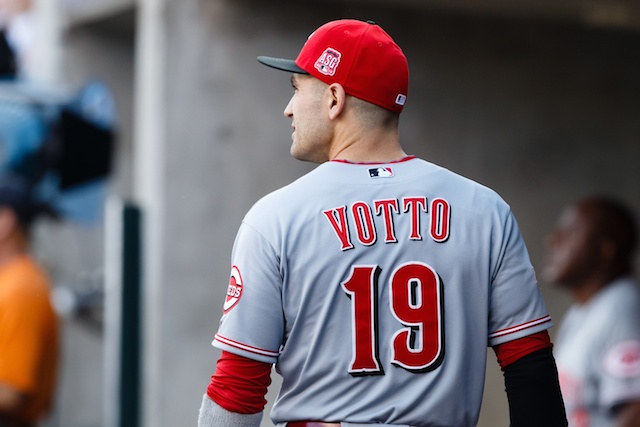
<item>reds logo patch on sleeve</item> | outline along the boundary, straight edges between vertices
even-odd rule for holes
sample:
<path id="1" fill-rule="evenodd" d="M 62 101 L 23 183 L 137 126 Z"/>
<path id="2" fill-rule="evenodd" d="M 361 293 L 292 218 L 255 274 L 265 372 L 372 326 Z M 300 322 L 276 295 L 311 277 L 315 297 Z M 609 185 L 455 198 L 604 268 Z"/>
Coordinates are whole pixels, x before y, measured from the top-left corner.
<path id="1" fill-rule="evenodd" d="M 233 266 L 231 272 L 230 278 L 225 301 L 223 307 L 223 312 L 226 313 L 234 307 L 239 301 L 242 295 L 243 287 L 243 283 L 239 269 L 235 266 Z"/>
<path id="2" fill-rule="evenodd" d="M 606 355 L 603 361 L 604 363 L 604 368 L 612 375 L 622 378 L 628 378 L 640 376 L 640 342 L 636 341 L 625 341 L 612 348 Z"/>

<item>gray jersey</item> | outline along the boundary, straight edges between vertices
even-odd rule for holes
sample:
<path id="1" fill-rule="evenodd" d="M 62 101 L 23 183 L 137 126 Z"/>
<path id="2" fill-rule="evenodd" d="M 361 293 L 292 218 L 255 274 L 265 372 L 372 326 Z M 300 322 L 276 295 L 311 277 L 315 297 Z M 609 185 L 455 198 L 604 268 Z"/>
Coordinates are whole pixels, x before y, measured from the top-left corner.
<path id="1" fill-rule="evenodd" d="M 273 422 L 312 420 L 401 424 L 417 426 L 476 426 L 485 379 L 486 347 L 548 329 L 551 325 L 523 239 L 509 206 L 493 191 L 445 169 L 414 157 L 399 162 L 380 165 L 328 161 L 289 185 L 264 197 L 245 215 L 232 251 L 232 273 L 220 327 L 213 343 L 218 348 L 261 361 L 274 362 L 284 381 L 271 413 Z"/>
<path id="2" fill-rule="evenodd" d="M 616 405 L 631 399 L 640 399 L 640 293 L 637 283 L 630 279 L 623 279 L 610 284 L 584 305 L 574 305 L 569 309 L 560 325 L 556 343 L 555 354 L 559 372 L 562 391 L 570 427 L 607 427 L 616 425 L 612 410 Z"/>

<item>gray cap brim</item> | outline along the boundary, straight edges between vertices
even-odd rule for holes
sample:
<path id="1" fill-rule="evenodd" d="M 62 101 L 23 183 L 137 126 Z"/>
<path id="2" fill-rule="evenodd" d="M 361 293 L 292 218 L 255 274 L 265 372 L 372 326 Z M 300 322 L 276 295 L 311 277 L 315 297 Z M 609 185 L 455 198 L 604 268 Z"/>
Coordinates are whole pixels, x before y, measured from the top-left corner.
<path id="1" fill-rule="evenodd" d="M 296 65 L 294 60 L 278 58 L 269 57 L 265 56 L 258 56 L 257 60 L 261 63 L 272 68 L 299 74 L 309 74 L 309 73 Z"/>

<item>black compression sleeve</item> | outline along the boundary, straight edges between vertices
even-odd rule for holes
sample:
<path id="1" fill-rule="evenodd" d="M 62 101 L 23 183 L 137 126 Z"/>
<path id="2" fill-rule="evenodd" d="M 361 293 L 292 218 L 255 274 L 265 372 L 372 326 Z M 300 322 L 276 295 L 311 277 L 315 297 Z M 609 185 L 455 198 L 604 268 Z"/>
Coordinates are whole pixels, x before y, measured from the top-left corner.
<path id="1" fill-rule="evenodd" d="M 563 427 L 568 426 L 563 402 L 560 392 L 557 370 L 551 347 L 533 352 L 511 364 L 504 369 L 505 386 L 509 405 L 511 427 Z"/>

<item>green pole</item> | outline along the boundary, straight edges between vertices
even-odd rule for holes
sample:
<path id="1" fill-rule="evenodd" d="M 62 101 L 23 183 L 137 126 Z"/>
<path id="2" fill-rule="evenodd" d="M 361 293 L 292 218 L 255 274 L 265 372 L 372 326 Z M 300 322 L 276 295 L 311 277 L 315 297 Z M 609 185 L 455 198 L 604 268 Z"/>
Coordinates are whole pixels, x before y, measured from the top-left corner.
<path id="1" fill-rule="evenodd" d="M 123 217 L 122 275 L 122 296 L 121 329 L 119 398 L 120 414 L 119 427 L 138 427 L 140 423 L 140 374 L 141 346 L 141 265 L 142 246 L 141 241 L 141 214 L 139 208 L 131 204 L 124 204 L 122 213 Z"/>

